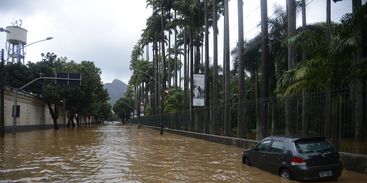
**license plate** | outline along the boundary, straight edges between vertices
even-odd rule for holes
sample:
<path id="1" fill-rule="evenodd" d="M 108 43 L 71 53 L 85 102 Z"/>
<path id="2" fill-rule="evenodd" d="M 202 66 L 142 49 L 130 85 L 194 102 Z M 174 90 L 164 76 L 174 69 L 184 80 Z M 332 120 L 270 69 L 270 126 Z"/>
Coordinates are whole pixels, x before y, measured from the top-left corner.
<path id="1" fill-rule="evenodd" d="M 319 176 L 322 177 L 328 177 L 332 176 L 332 171 L 321 171 L 320 173 L 319 171 Z"/>

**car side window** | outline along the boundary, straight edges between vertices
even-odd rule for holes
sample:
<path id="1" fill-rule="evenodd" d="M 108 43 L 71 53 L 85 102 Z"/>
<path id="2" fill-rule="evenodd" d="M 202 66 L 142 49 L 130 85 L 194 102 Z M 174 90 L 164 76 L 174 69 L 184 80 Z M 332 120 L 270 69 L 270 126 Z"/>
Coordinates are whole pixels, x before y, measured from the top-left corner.
<path id="1" fill-rule="evenodd" d="M 284 149 L 284 142 L 280 141 L 275 141 L 271 144 L 270 151 L 270 152 L 281 153 L 283 153 Z"/>
<path id="2" fill-rule="evenodd" d="M 259 151 L 268 151 L 268 147 L 269 147 L 271 141 L 269 140 L 262 142 L 255 148 Z"/>

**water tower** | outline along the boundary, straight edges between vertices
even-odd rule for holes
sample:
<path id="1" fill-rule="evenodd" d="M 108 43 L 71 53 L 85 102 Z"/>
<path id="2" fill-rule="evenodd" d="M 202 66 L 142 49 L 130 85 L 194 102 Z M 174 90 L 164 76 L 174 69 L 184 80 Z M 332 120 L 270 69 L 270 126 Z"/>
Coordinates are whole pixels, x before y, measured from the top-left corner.
<path id="1" fill-rule="evenodd" d="M 21 27 L 22 21 L 20 20 L 18 21 L 20 22 L 16 21 L 10 26 L 6 27 L 7 31 L 8 31 L 7 36 L 6 48 L 7 48 L 8 57 L 13 63 L 14 61 L 21 62 L 25 63 L 24 62 L 25 55 L 24 48 L 27 43 L 27 30 Z"/>

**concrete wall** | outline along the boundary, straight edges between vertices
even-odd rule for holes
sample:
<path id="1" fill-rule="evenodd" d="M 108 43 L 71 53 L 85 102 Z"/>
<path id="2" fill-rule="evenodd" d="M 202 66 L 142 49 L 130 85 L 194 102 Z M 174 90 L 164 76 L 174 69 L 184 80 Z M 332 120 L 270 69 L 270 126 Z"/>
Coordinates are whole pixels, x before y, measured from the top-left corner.
<path id="1" fill-rule="evenodd" d="M 38 97 L 29 93 L 18 92 L 17 104 L 20 105 L 20 115 L 16 121 L 17 130 L 22 130 L 39 128 L 52 127 L 53 125 L 53 121 L 50 114 L 47 104 Z M 6 87 L 4 98 L 5 130 L 9 131 L 13 126 L 12 107 L 14 103 L 14 92 L 10 89 Z M 62 107 L 59 108 L 60 111 L 59 113 L 58 124 L 64 124 L 64 113 Z"/>

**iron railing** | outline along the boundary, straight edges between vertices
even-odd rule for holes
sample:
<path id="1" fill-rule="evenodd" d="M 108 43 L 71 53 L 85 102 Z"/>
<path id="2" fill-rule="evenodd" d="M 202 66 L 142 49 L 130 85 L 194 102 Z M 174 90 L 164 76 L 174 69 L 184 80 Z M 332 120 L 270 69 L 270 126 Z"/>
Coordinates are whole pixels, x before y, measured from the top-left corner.
<path id="1" fill-rule="evenodd" d="M 349 87 L 324 91 L 304 91 L 299 94 L 289 97 L 282 97 L 265 100 L 251 101 L 245 103 L 246 112 L 245 119 L 247 123 L 246 136 L 241 138 L 254 139 L 261 139 L 260 132 L 261 118 L 260 113 L 261 107 L 267 107 L 267 116 L 266 135 L 305 135 L 324 136 L 328 138 L 340 151 L 361 154 L 367 154 L 367 99 L 366 86 L 360 86 L 352 89 Z M 191 111 L 188 110 L 175 113 L 164 113 L 164 128 L 176 129 L 210 134 L 223 135 L 224 117 L 224 106 L 211 106 L 211 108 L 195 108 Z M 159 127 L 162 120 L 162 115 L 158 114 L 154 115 L 132 119 L 132 123 L 154 126 Z M 237 132 L 237 118 L 238 104 L 231 104 L 231 125 L 232 131 L 231 136 L 236 136 Z M 205 130 L 204 120 L 205 112 L 216 115 L 210 115 L 209 126 Z"/>

